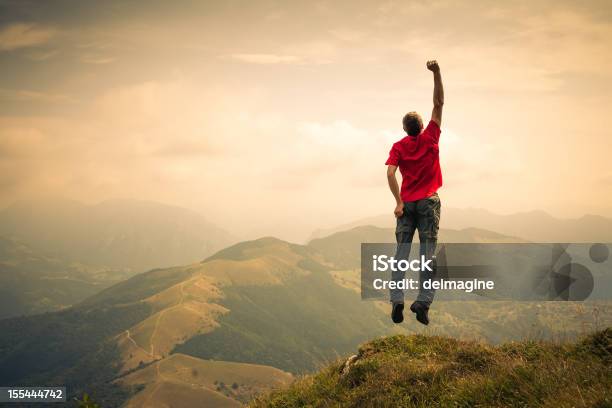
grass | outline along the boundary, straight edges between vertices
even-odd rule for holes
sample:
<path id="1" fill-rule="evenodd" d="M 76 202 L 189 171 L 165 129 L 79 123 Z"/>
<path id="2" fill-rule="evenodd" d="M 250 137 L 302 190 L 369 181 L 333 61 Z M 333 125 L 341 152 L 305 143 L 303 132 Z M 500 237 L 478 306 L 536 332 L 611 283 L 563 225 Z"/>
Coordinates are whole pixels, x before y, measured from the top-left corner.
<path id="1" fill-rule="evenodd" d="M 612 328 L 589 335 L 578 342 L 562 344 L 539 341 L 514 342 L 495 347 L 475 342 L 467 342 L 443 337 L 418 335 L 406 336 L 400 335 L 380 338 L 362 345 L 349 371 L 342 374 L 344 360 L 338 361 L 316 374 L 303 377 L 288 387 L 257 398 L 251 402 L 250 407 L 463 407 L 612 407 Z"/>

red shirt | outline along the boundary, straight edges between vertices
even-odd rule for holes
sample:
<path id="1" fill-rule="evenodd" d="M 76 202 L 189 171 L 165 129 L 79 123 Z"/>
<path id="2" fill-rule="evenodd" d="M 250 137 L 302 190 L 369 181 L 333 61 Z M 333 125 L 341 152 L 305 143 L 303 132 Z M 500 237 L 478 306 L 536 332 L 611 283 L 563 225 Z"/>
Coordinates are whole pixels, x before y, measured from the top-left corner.
<path id="1" fill-rule="evenodd" d="M 400 195 L 403 202 L 415 201 L 429 197 L 437 192 L 438 188 L 442 186 L 442 177 L 439 159 L 439 149 L 438 144 L 441 131 L 436 122 L 430 121 L 424 131 L 416 137 L 408 135 L 399 141 L 393 144 L 385 165 L 398 165 L 402 176 L 401 194 Z"/>

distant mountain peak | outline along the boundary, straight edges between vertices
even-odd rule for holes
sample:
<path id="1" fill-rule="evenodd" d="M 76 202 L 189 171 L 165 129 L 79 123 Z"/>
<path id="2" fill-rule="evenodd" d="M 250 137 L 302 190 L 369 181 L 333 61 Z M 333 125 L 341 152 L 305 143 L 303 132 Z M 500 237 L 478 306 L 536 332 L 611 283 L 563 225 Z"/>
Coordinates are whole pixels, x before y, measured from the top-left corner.
<path id="1" fill-rule="evenodd" d="M 238 240 L 229 233 L 212 223 L 201 214 L 193 210 L 146 200 L 124 199 L 113 199 L 90 205 L 59 197 L 45 197 L 40 199 L 20 200 L 0 212 L 0 235 L 15 237 L 36 249 L 60 254 L 69 259 L 97 266 L 126 269 L 141 272 L 152 268 L 186 264 L 196 261 Z"/>
<path id="2" fill-rule="evenodd" d="M 558 218 L 542 210 L 525 211 L 505 215 L 497 214 L 483 208 L 463 208 L 443 207 L 439 228 L 459 230 L 470 228 L 492 231 L 505 235 L 533 242 L 612 242 L 612 219 L 597 215 L 588 214 L 578 218 Z M 394 228 L 395 220 L 392 214 L 387 214 L 365 218 L 333 228 L 314 230 L 310 240 L 329 236 L 337 232 L 349 230 L 358 226 L 369 225 L 385 228 Z"/>
<path id="3" fill-rule="evenodd" d="M 240 260 L 244 260 L 253 257 L 253 253 L 264 253 L 279 247 L 290 247 L 296 245 L 275 237 L 269 236 L 241 242 L 228 247 L 221 250 L 202 261 L 206 262 L 217 259 Z"/>

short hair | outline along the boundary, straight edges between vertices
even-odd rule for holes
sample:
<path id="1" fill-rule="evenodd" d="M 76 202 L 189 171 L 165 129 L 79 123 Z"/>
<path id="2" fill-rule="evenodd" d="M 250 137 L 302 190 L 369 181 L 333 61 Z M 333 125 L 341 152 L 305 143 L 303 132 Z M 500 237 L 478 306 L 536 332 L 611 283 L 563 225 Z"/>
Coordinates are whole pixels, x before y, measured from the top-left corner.
<path id="1" fill-rule="evenodd" d="M 419 114 L 413 111 L 408 113 L 404 116 L 402 121 L 404 130 L 408 135 L 412 136 L 416 136 L 420 134 L 423 128 L 422 120 Z"/>

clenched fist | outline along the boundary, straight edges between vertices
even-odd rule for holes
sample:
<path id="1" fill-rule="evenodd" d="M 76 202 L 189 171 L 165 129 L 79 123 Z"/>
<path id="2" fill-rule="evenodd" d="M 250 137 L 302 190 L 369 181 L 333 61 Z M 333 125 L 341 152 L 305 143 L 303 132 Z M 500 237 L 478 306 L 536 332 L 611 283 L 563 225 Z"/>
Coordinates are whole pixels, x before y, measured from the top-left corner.
<path id="1" fill-rule="evenodd" d="M 394 210 L 394 214 L 396 218 L 402 217 L 404 212 L 404 204 L 405 203 L 401 202 L 397 204 L 395 209 Z"/>
<path id="2" fill-rule="evenodd" d="M 440 69 L 437 61 L 435 60 L 430 60 L 429 62 L 428 60 L 426 65 L 428 70 L 429 70 L 435 73 L 435 72 L 439 72 Z"/>

